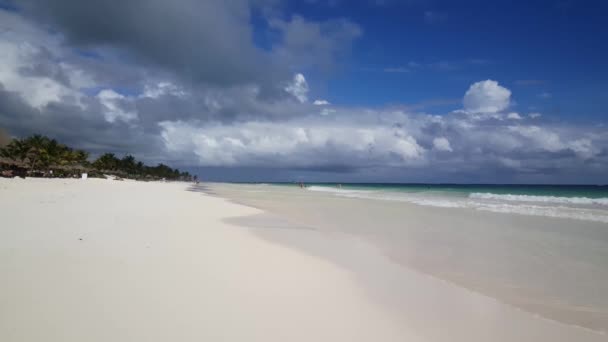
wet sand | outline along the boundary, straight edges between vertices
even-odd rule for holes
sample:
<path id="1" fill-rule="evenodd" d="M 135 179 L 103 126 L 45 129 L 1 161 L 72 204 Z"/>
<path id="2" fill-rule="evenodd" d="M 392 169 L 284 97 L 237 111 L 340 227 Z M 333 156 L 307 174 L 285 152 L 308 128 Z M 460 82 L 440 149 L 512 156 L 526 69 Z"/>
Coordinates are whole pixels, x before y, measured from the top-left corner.
<path id="1" fill-rule="evenodd" d="M 549 319 L 599 332 L 605 332 L 608 328 L 608 262 L 608 225 L 596 222 L 512 214 L 495 213 L 457 208 L 437 208 L 400 202 L 341 197 L 313 191 L 303 191 L 294 186 L 244 185 L 213 184 L 207 190 L 242 203 L 254 206 L 272 213 L 296 225 L 312 227 L 318 232 L 328 234 L 341 234 L 365 241 L 373 245 L 388 258 L 405 267 L 458 285 L 536 315 Z M 268 232 L 263 235 L 272 240 Z"/>

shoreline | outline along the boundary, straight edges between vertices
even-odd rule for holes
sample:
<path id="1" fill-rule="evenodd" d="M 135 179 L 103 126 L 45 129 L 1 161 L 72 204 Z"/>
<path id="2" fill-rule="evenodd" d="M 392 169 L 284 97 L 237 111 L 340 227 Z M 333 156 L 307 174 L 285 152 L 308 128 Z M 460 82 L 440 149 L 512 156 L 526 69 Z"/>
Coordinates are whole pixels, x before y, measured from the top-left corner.
<path id="1" fill-rule="evenodd" d="M 283 187 L 284 194 L 274 189 L 261 190 L 248 187 L 233 191 L 230 184 L 215 183 L 207 186 L 219 196 L 231 198 L 235 202 L 271 212 L 280 217 L 289 218 L 295 224 L 307 223 L 318 228 L 323 233 L 342 233 L 364 240 L 373 245 L 388 259 L 402 266 L 498 301 L 526 313 L 595 333 L 605 335 L 608 322 L 608 312 L 604 302 L 604 313 L 582 307 L 579 303 L 593 303 L 599 297 L 590 297 L 580 290 L 578 280 L 584 281 L 583 285 L 601 296 L 602 284 L 608 284 L 608 272 L 605 264 L 604 245 L 590 246 L 601 252 L 594 255 L 594 267 L 601 267 L 598 280 L 588 278 L 596 275 L 585 270 L 567 269 L 554 264 L 576 262 L 577 254 L 563 249 L 571 242 L 571 234 L 590 235 L 583 238 L 605 241 L 608 236 L 605 225 L 573 220 L 477 211 L 461 208 L 436 208 L 407 203 L 384 202 L 366 199 L 326 196 L 322 193 L 293 191 Z M 539 261 L 536 251 L 529 251 L 532 241 L 527 240 L 527 230 L 531 230 L 545 251 L 537 248 L 539 253 L 566 253 L 567 255 L 554 260 Z M 554 284 L 561 279 L 551 280 L 553 272 L 560 272 L 565 278 L 569 272 L 580 277 L 564 286 Z M 550 304 L 567 293 L 573 303 L 554 307 Z M 460 228 L 465 225 L 473 225 L 459 235 L 447 234 L 445 229 Z M 484 235 L 488 225 L 496 225 L 497 235 Z M 404 222 L 413 227 L 407 227 L 407 234 L 401 233 Z M 376 222 L 389 228 L 374 230 Z M 513 253 L 523 252 L 522 248 L 529 249 L 524 256 Z M 576 233 L 567 225 L 576 224 Z M 468 254 L 466 248 L 478 249 Z M 491 247 L 505 251 L 496 253 Z M 479 248 L 483 244 L 488 244 L 489 248 Z M 512 226 L 522 226 L 516 230 L 512 230 Z M 509 283 L 519 278 L 519 283 Z M 509 274 L 515 278 L 504 278 Z M 489 258 L 488 262 L 479 259 Z M 238 192 L 240 198 L 234 198 Z M 469 264 L 480 264 L 473 267 Z"/>
<path id="2" fill-rule="evenodd" d="M 378 247 L 363 239 L 305 224 L 296 224 L 270 212 L 232 203 L 228 197 L 217 198 L 181 184 L 99 180 L 24 180 L 13 182 L 0 179 L 0 206 L 5 224 L 0 230 L 0 258 L 7 280 L 1 285 L 0 298 L 7 305 L 0 309 L 0 337 L 6 341 L 29 340 L 65 341 L 202 340 L 308 341 L 312 340 L 335 341 L 489 341 L 602 341 L 606 336 L 536 317 L 489 298 L 406 268 L 388 259 Z"/>

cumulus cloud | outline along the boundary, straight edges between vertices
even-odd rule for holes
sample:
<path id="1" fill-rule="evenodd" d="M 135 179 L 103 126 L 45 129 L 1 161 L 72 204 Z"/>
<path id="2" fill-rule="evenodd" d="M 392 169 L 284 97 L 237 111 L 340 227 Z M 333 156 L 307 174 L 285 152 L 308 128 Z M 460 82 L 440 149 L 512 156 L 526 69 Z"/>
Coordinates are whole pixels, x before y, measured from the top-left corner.
<path id="1" fill-rule="evenodd" d="M 275 57 L 291 66 L 296 65 L 303 67 L 318 67 L 324 69 L 332 67 L 336 58 L 342 56 L 350 51 L 353 41 L 362 34 L 362 30 L 358 25 L 347 19 L 334 19 L 321 22 L 310 21 L 300 16 L 293 16 L 290 21 L 276 18 L 270 20 L 270 26 L 282 34 L 282 39 L 274 47 Z"/>
<path id="2" fill-rule="evenodd" d="M 528 140 L 530 144 L 529 147 L 544 150 L 551 152 L 556 152 L 561 150 L 565 147 L 559 135 L 555 132 L 536 126 L 509 126 L 507 129 Z"/>
<path id="3" fill-rule="evenodd" d="M 381 165 L 386 166 L 419 165 L 424 162 L 425 149 L 417 143 L 416 139 L 401 129 L 377 125 L 364 127 L 343 122 L 329 123 L 310 120 L 294 120 L 287 125 L 270 122 L 250 122 L 227 125 L 215 124 L 198 127 L 182 122 L 162 122 L 163 131 L 162 136 L 170 152 L 177 153 L 191 153 L 195 156 L 184 156 L 188 158 L 195 157 L 201 166 L 267 166 L 269 162 L 275 167 L 307 168 L 318 167 L 326 167 L 355 168 Z"/>
<path id="4" fill-rule="evenodd" d="M 122 49 L 131 58 L 175 73 L 194 81 L 229 86 L 245 83 L 269 84 L 284 76 L 286 71 L 272 67 L 268 56 L 251 41 L 252 29 L 250 25 L 251 7 L 258 5 L 263 1 L 235 0 L 231 1 L 217 0 L 197 1 L 189 0 L 159 1 L 135 0 L 119 4 L 108 1 L 99 1 L 88 3 L 78 0 L 61 0 L 53 1 L 21 0 L 17 4 L 24 13 L 61 30 L 67 37 L 70 43 L 83 48 L 94 46 L 111 46 Z"/>
<path id="5" fill-rule="evenodd" d="M 303 103 L 307 101 L 308 99 L 307 95 L 309 90 L 308 84 L 303 74 L 299 73 L 294 76 L 293 81 L 288 84 L 285 88 L 285 91 L 289 93 L 299 100 L 299 101 Z"/>
<path id="6" fill-rule="evenodd" d="M 520 120 L 523 118 L 518 114 L 520 113 L 514 112 L 510 112 L 512 113 L 508 113 L 506 117 L 507 119 L 516 120 Z"/>
<path id="7" fill-rule="evenodd" d="M 452 148 L 448 139 L 444 137 L 438 137 L 433 139 L 433 148 L 439 151 L 443 151 L 452 152 Z"/>
<path id="8" fill-rule="evenodd" d="M 159 82 L 155 84 L 146 84 L 142 93 L 140 97 L 146 97 L 156 99 L 162 96 L 169 95 L 180 97 L 184 97 L 188 95 L 184 90 L 170 82 L 164 81 L 163 82 Z"/>
<path id="9" fill-rule="evenodd" d="M 538 120 L 539 113 L 524 115 L 509 111 L 512 92 L 491 79 L 471 84 L 464 96 L 463 109 L 439 115 L 415 112 L 398 107 L 345 106 L 320 99 L 308 102 L 313 93 L 304 75 L 312 65 L 324 68 L 346 51 L 361 31 L 354 23 L 343 20 L 317 22 L 297 17 L 273 22 L 271 26 L 280 36 L 270 50 L 262 51 L 253 43 L 249 24 L 250 6 L 244 0 L 199 2 L 179 0 L 185 10 L 218 9 L 218 16 L 203 14 L 211 21 L 193 29 L 194 19 L 187 15 L 183 26 L 175 25 L 176 9 L 169 9 L 166 22 L 159 13 L 168 8 L 165 3 L 138 0 L 110 8 L 105 1 L 86 6 L 79 1 L 38 2 L 25 0 L 23 12 L 0 11 L 0 114 L 0 125 L 16 136 L 44 133 L 71 145 L 94 152 L 134 153 L 141 159 L 152 162 L 168 162 L 181 166 L 237 167 L 266 167 L 369 175 L 368 181 L 384 172 L 390 180 L 403 180 L 407 175 L 418 174 L 421 181 L 434 177 L 452 181 L 480 179 L 480 173 L 530 177 L 561 177 L 591 174 L 601 180 L 608 165 L 608 136 L 600 126 Z M 155 33 L 162 28 L 153 27 L 150 32 L 125 32 L 145 21 L 167 23 L 168 33 Z M 151 36 L 162 41 L 169 33 L 178 40 L 166 39 L 161 52 L 158 42 L 149 42 Z M 176 49 L 176 60 L 166 60 L 172 49 Z M 139 14 L 119 13 L 118 9 L 128 8 Z M 231 27 L 225 35 L 216 34 L 226 25 Z M 235 45 L 241 43 L 245 48 L 234 54 Z M 30 18 L 45 21 L 45 29 Z M 104 16 L 113 19 L 108 23 L 101 22 Z M 196 36 L 201 30 L 207 30 L 200 39 Z M 294 76 L 289 70 L 303 70 Z M 219 20 L 218 28 L 208 28 Z M 235 41 L 220 42 L 218 37 Z M 192 56 L 185 55 L 193 48 Z"/>
<path id="10" fill-rule="evenodd" d="M 476 120 L 456 114 L 437 116 L 387 109 L 378 110 L 343 108 L 338 107 L 330 118 L 309 116 L 281 121 L 251 121 L 229 124 L 199 124 L 177 121 L 161 123 L 164 142 L 171 153 L 186 160 L 195 160 L 202 166 L 237 166 L 260 167 L 271 164 L 275 167 L 298 169 L 309 169 L 362 170 L 379 167 L 434 170 L 427 172 L 438 173 L 448 170 L 462 172 L 478 172 L 480 167 L 508 172 L 529 174 L 555 172 L 579 167 L 583 164 L 596 167 L 606 162 L 599 155 L 608 143 L 606 135 L 590 135 L 590 127 L 574 128 L 566 126 L 543 127 L 526 124 L 522 118 L 519 125 L 510 125 L 507 121 L 489 122 Z M 580 165 L 572 164 L 573 160 L 578 160 Z M 455 151 L 452 144 L 456 144 L 459 148 Z"/>
<path id="11" fill-rule="evenodd" d="M 590 139 L 586 138 L 582 138 L 573 141 L 568 144 L 568 148 L 575 152 L 578 156 L 584 159 L 588 159 L 591 158 L 598 152 Z"/>
<path id="12" fill-rule="evenodd" d="M 104 89 L 97 94 L 97 97 L 104 108 L 103 112 L 106 120 L 111 123 L 120 120 L 124 122 L 128 122 L 137 119 L 137 113 L 133 110 L 126 109 L 130 104 L 126 97 L 110 89 Z"/>
<path id="13" fill-rule="evenodd" d="M 475 114 L 490 113 L 495 113 L 500 112 L 508 108 L 510 103 L 511 91 L 499 85 L 497 81 L 491 80 L 486 80 L 472 84 L 467 91 L 463 99 L 464 109 L 468 112 Z"/>
<path id="14" fill-rule="evenodd" d="M 2 25 L 0 35 L 0 79 L 6 89 L 23 95 L 24 100 L 34 107 L 39 109 L 52 102 L 69 101 L 80 105 L 81 96 L 77 89 L 89 85 L 93 82 L 85 76 L 81 70 L 64 62 L 58 63 L 50 59 L 54 57 L 54 51 L 59 43 L 55 40 L 50 40 L 46 46 L 34 45 L 30 41 L 36 42 L 36 36 L 45 36 L 44 32 L 37 28 L 28 26 L 21 18 L 0 10 L 0 21 Z"/>

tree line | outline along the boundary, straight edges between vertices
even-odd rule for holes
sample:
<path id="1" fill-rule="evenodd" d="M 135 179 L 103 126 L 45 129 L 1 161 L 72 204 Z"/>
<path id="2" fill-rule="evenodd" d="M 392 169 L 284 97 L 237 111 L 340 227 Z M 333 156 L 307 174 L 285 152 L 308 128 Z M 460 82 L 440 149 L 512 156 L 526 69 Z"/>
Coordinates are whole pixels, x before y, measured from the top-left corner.
<path id="1" fill-rule="evenodd" d="M 93 177 L 100 177 L 107 174 L 125 178 L 145 180 L 158 180 L 162 179 L 171 180 L 191 181 L 196 180 L 196 176 L 192 176 L 187 172 L 182 172 L 161 163 L 155 166 L 149 166 L 137 160 L 131 155 L 126 155 L 121 158 L 112 153 L 105 153 L 91 163 L 89 159 L 89 154 L 85 151 L 71 148 L 53 139 L 40 135 L 34 135 L 23 139 L 13 139 L 0 145 L 0 170 L 4 176 L 15 176 L 62 177 L 74 177 L 86 172 Z"/>

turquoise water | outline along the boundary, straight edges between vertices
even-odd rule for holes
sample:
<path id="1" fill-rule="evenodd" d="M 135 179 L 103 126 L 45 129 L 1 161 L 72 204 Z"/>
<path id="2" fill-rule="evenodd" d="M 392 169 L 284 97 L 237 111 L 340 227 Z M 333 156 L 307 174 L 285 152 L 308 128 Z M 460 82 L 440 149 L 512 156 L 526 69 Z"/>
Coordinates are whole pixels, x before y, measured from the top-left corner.
<path id="1" fill-rule="evenodd" d="M 342 232 L 374 243 L 394 261 L 491 297 L 543 317 L 600 331 L 608 332 L 608 218 L 608 192 L 606 187 L 584 186 L 545 186 L 377 184 L 308 184 L 305 190 L 292 184 L 235 186 L 228 197 L 264 210 L 282 215 L 306 227 L 314 227 L 314 231 Z"/>
<path id="2" fill-rule="evenodd" d="M 465 208 L 502 213 L 507 213 L 584 220 L 608 223 L 608 186 L 574 185 L 483 185 L 437 184 L 405 184 L 353 183 L 347 184 L 325 183 L 307 183 L 305 188 L 310 191 L 324 192 L 328 195 L 363 199 L 407 202 L 420 205 L 449 208 Z M 274 185 L 296 187 L 300 185 L 293 183 L 275 183 Z"/>
<path id="3" fill-rule="evenodd" d="M 341 184 L 341 189 L 362 190 L 374 190 L 404 192 L 408 193 L 429 192 L 433 192 L 457 195 L 468 195 L 474 193 L 484 193 L 502 195 L 507 194 L 516 195 L 540 196 L 594 198 L 608 198 L 608 185 L 597 186 L 591 185 L 484 185 L 474 184 L 470 185 L 464 184 L 406 184 L 384 183 L 352 183 L 348 184 Z M 338 187 L 337 183 L 311 183 L 305 185 L 310 186 Z"/>

